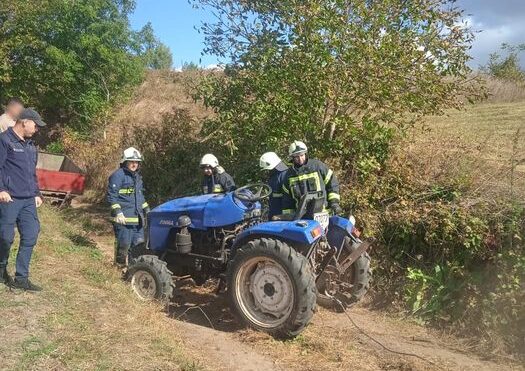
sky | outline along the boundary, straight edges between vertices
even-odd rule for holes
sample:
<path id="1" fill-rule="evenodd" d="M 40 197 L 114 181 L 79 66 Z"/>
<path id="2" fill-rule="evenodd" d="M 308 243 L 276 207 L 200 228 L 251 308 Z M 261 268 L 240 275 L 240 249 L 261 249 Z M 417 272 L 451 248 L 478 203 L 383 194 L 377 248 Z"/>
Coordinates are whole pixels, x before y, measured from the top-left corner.
<path id="1" fill-rule="evenodd" d="M 208 11 L 200 9 L 193 9 L 187 0 L 137 0 L 137 7 L 131 18 L 132 27 L 139 29 L 148 22 L 151 22 L 156 34 L 163 43 L 170 47 L 173 55 L 174 67 L 178 68 L 185 62 L 194 62 L 204 67 L 214 65 L 220 62 L 213 56 L 201 56 L 204 38 L 196 29 L 202 22 L 213 21 L 213 15 Z M 465 17 L 474 30 L 478 31 L 471 50 L 472 61 L 470 63 L 471 67 L 475 68 L 486 63 L 490 53 L 499 49 L 500 44 L 504 42 L 512 44 L 525 43 L 525 0 L 458 0 L 457 5 L 465 10 Z M 525 68 L 525 53 L 521 54 L 522 64 Z"/>

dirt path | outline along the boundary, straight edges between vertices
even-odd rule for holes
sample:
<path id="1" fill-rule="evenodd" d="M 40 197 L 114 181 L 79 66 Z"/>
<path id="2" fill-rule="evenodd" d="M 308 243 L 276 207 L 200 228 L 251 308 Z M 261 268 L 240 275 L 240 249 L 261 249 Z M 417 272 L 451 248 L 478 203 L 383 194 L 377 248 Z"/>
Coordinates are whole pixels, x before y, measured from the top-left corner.
<path id="1" fill-rule="evenodd" d="M 415 354 L 421 358 L 388 352 L 357 329 L 344 314 L 338 314 L 320 308 L 310 325 L 303 334 L 291 341 L 278 341 L 267 335 L 244 328 L 231 314 L 224 296 L 215 294 L 215 284 L 211 282 L 203 287 L 194 287 L 191 281 L 179 281 L 175 296 L 166 314 L 158 313 L 159 328 L 177 333 L 186 347 L 196 354 L 202 367 L 217 370 L 437 370 L 490 370 L 525 369 L 517 363 L 484 360 L 473 354 L 465 351 L 460 341 L 423 327 L 390 317 L 384 313 L 358 306 L 348 312 L 353 321 L 366 333 L 387 347 L 398 352 Z M 113 255 L 112 236 L 101 211 L 88 205 L 76 204 L 73 214 L 83 215 L 84 221 L 100 226 L 88 236 L 95 241 L 107 260 L 111 260 Z"/>

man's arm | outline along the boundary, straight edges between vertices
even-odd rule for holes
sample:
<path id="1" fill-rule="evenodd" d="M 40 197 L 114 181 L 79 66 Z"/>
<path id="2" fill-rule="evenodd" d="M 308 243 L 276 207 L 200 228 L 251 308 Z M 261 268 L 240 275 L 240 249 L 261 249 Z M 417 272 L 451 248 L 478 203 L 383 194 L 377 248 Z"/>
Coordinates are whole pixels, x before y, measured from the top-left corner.
<path id="1" fill-rule="evenodd" d="M 4 203 L 12 201 L 11 197 L 9 193 L 6 185 L 3 181 L 4 175 L 5 170 L 4 170 L 7 158 L 8 151 L 7 144 L 2 140 L 0 140 L 0 202 Z"/>
<path id="2" fill-rule="evenodd" d="M 225 192 L 230 192 L 236 189 L 236 187 L 235 183 L 233 179 L 229 174 L 225 173 L 221 177 L 221 185 L 223 188 Z"/>
<path id="3" fill-rule="evenodd" d="M 118 198 L 120 187 L 121 189 L 122 180 L 117 171 L 109 177 L 107 195 L 107 200 L 111 207 L 111 212 L 112 216 L 116 216 L 117 214 L 122 213 L 121 206 L 118 202 Z"/>
<path id="4" fill-rule="evenodd" d="M 36 171 L 36 165 L 38 162 L 38 151 L 35 147 L 35 163 L 34 176 L 35 188 L 36 186 L 35 193 L 35 197 L 38 197 L 42 199 L 42 195 L 40 190 L 39 187 L 38 179 Z M 41 205 L 41 202 L 40 203 Z"/>
<path id="5" fill-rule="evenodd" d="M 2 140 L 0 140 L 0 192 L 4 191 L 8 192 L 7 187 L 4 183 L 3 178 L 4 180 L 4 167 L 7 159 L 8 149 L 7 144 Z"/>
<path id="6" fill-rule="evenodd" d="M 325 185 L 326 193 L 326 198 L 329 206 L 336 215 L 342 212 L 341 208 L 339 204 L 340 203 L 339 184 L 336 176 L 331 169 L 330 170 L 326 164 L 320 162 L 320 173 L 323 181 Z"/>
<path id="7" fill-rule="evenodd" d="M 145 190 L 144 183 L 142 177 L 140 177 L 141 189 L 141 193 L 143 198 L 142 200 L 143 202 L 141 206 L 143 211 L 144 215 L 150 212 L 150 207 L 148 203 L 145 198 Z"/>
<path id="8" fill-rule="evenodd" d="M 292 198 L 291 194 L 291 190 L 288 186 L 287 178 L 286 178 L 283 183 L 281 188 L 282 190 L 282 213 L 285 215 L 294 214 L 296 210 L 295 200 Z"/>

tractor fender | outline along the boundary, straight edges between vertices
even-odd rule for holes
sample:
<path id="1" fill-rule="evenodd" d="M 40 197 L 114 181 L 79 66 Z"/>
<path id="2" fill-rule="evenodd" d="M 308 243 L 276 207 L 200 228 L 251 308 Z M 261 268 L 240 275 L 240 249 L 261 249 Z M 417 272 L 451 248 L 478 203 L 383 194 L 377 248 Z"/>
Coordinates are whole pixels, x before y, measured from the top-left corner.
<path id="1" fill-rule="evenodd" d="M 288 241 L 294 244 L 310 246 L 320 238 L 321 234 L 316 235 L 314 231 L 316 228 L 320 228 L 320 224 L 318 222 L 311 220 L 299 220 L 295 221 L 273 221 L 261 223 L 253 226 L 245 230 L 237 236 L 233 244 L 233 250 L 242 245 L 246 241 L 256 238 L 261 238 L 266 237 L 283 241 Z"/>
<path id="2" fill-rule="evenodd" d="M 329 220 L 329 225 L 327 233 L 327 239 L 330 245 L 338 248 L 339 250 L 343 244 L 345 237 L 352 237 L 352 231 L 354 226 L 350 220 L 339 216 L 331 216 Z"/>

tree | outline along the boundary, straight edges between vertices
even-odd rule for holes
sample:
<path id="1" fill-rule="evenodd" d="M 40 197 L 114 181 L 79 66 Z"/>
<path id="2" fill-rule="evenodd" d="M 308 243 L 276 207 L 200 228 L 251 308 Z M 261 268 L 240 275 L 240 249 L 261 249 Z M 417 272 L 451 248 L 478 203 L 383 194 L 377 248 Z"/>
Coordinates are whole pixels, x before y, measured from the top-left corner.
<path id="1" fill-rule="evenodd" d="M 170 69 L 172 66 L 172 53 L 168 47 L 159 41 L 159 40 L 155 35 L 151 23 L 148 22 L 137 34 L 139 49 L 140 49 L 138 53 L 142 56 L 143 62 L 146 67 L 152 69 Z"/>
<path id="2" fill-rule="evenodd" d="M 216 55 L 228 61 L 224 74 L 210 74 L 194 96 L 218 113 L 204 124 L 203 134 L 237 164 L 243 164 L 238 173 L 249 174 L 256 170 L 254 158 L 267 150 L 283 150 L 292 139 L 306 140 L 317 155 L 335 160 L 352 174 L 365 174 L 380 168 L 387 156 L 390 142 L 395 132 L 415 123 L 425 115 L 442 113 L 445 108 L 461 106 L 459 95 L 471 97 L 477 89 L 467 82 L 470 71 L 466 63 L 473 34 L 462 20 L 462 12 L 448 0 L 420 0 L 416 1 L 320 0 L 194 0 L 197 5 L 211 8 L 217 17 L 215 22 L 203 24 L 202 30 L 205 36 L 205 53 Z"/>
<path id="3" fill-rule="evenodd" d="M 516 82 L 525 82 L 525 71 L 522 70 L 520 66 L 520 62 L 518 54 L 523 51 L 525 51 L 525 44 L 515 45 L 511 45 L 503 43 L 499 49 L 508 55 L 502 59 L 501 53 L 495 52 L 490 54 L 488 63 L 479 69 L 493 77 Z"/>
<path id="4" fill-rule="evenodd" d="M 43 111 L 47 120 L 65 124 L 81 132 L 88 132 L 93 121 L 132 86 L 140 82 L 143 76 L 145 59 L 153 61 L 142 54 L 150 50 L 140 34 L 132 30 L 127 19 L 134 8 L 134 0 L 22 0 L 16 1 L 0 0 L 0 99 L 11 95 L 20 96 L 28 103 Z M 166 49 L 160 53 L 167 54 Z"/>

